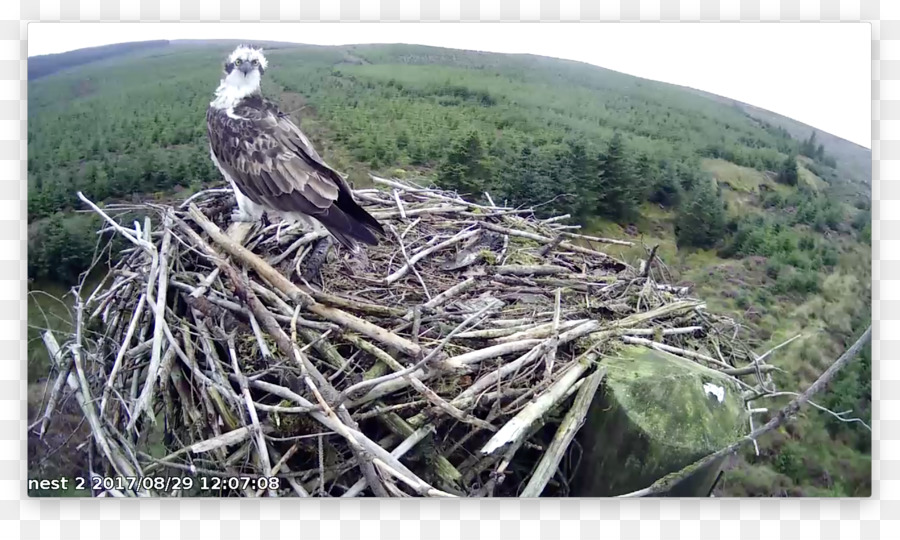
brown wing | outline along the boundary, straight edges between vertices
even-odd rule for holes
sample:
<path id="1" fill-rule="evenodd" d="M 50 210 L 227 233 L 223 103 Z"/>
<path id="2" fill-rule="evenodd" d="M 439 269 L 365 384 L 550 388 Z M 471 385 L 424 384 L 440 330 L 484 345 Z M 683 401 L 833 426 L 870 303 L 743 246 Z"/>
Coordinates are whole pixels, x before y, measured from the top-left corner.
<path id="1" fill-rule="evenodd" d="M 231 116 L 227 110 L 210 108 L 207 113 L 208 131 L 212 150 L 216 158 L 244 195 L 257 204 L 282 212 L 299 212 L 316 218 L 342 242 L 347 237 L 372 245 L 379 243 L 372 231 L 383 233 L 381 225 L 354 201 L 347 182 L 323 161 L 298 127 L 272 104 L 256 95 L 241 101 L 234 109 Z"/>

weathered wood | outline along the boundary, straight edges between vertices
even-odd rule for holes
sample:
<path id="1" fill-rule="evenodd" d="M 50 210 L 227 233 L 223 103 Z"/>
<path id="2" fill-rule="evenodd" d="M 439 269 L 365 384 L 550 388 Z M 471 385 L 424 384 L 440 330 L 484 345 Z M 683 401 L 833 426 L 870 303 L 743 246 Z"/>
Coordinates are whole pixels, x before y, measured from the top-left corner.
<path id="1" fill-rule="evenodd" d="M 208 220 L 193 203 L 189 210 L 191 217 L 219 245 L 235 258 L 248 265 L 297 304 L 303 306 L 309 311 L 339 325 L 373 338 L 378 341 L 399 349 L 410 356 L 417 357 L 421 354 L 421 347 L 385 329 L 338 309 L 317 303 L 312 297 L 275 270 L 259 257 L 220 232 L 217 226 Z M 216 258 L 215 252 L 210 249 L 211 255 Z M 228 263 L 221 261 L 219 265 Z"/>
<path id="2" fill-rule="evenodd" d="M 480 451 L 483 455 L 493 454 L 508 446 L 519 444 L 532 425 L 542 419 L 550 409 L 557 405 L 570 387 L 579 379 L 592 363 L 592 356 L 586 355 L 567 370 L 555 383 L 508 422 L 484 445 Z"/>
<path id="3" fill-rule="evenodd" d="M 557 468 L 574 437 L 581 428 L 593 399 L 600 384 L 605 375 L 605 369 L 601 366 L 594 373 L 587 377 L 579 390 L 573 405 L 560 424 L 549 446 L 546 450 L 521 494 L 520 497 L 539 497 L 546 485 L 556 472 Z"/>
<path id="4" fill-rule="evenodd" d="M 396 282 L 408 273 L 413 265 L 432 253 L 440 250 L 472 237 L 480 233 L 479 229 L 463 230 L 449 239 L 417 253 L 409 258 L 409 263 L 405 264 L 385 279 L 385 283 L 390 284 Z"/>
<path id="5" fill-rule="evenodd" d="M 313 241 L 326 235 L 274 218 L 275 222 L 227 222 L 234 201 L 229 191 L 193 199 L 177 212 L 165 204 L 89 206 L 104 218 L 104 227 L 135 245 L 90 294 L 89 307 L 77 306 L 76 331 L 67 338 L 66 354 L 45 412 L 28 429 L 44 423 L 75 382 L 96 443 L 84 448 L 101 448 L 91 463 L 113 472 L 130 465 L 135 474 L 154 475 L 166 468 L 213 476 L 277 476 L 283 480 L 279 495 L 354 496 L 515 496 L 521 491 L 549 494 L 549 482 L 581 420 L 580 411 L 597 375 L 588 375 L 602 354 L 613 354 L 621 341 L 669 347 L 675 353 L 712 350 L 695 359 L 723 372 L 756 395 L 768 395 L 773 367 L 741 345 L 736 322 L 703 310 L 703 303 L 674 296 L 683 292 L 592 248 L 601 239 L 565 232 L 578 226 L 561 224 L 567 215 L 538 221 L 532 209 L 470 203 L 453 193 L 390 180 L 383 189 L 364 190 L 358 200 L 391 234 L 355 253 L 339 250 L 312 277 L 308 273 Z M 162 432 L 134 422 L 135 403 L 140 416 L 165 417 L 170 454 L 159 460 L 144 445 Z M 574 397 L 577 402 L 551 442 L 539 427 Z M 132 229 L 117 224 L 110 216 L 140 208 L 148 217 Z M 264 488 L 237 490 L 243 496 L 263 496 Z M 151 231 L 150 216 L 161 224 Z"/>

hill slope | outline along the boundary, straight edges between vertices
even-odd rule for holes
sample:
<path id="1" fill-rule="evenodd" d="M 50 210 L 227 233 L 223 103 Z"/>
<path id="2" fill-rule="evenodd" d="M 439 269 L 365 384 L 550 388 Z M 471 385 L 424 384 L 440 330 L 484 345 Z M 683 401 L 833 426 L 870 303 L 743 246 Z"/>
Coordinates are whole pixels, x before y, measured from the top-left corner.
<path id="1" fill-rule="evenodd" d="M 101 60 L 113 58 L 136 52 L 141 52 L 166 46 L 170 43 L 164 39 L 151 41 L 114 44 L 75 50 L 62 53 L 33 56 L 28 59 L 28 79 L 32 80 L 64 70 L 73 68 Z"/>
<path id="2" fill-rule="evenodd" d="M 329 47 L 283 45 L 270 52 L 263 92 L 279 101 L 311 137 L 325 158 L 362 185 L 368 172 L 415 177 L 479 196 L 484 192 L 514 204 L 541 204 L 540 211 L 572 213 L 589 233 L 629 234 L 648 245 L 658 244 L 670 271 L 719 309 L 733 312 L 763 351 L 800 332 L 805 337 L 778 352 L 776 383 L 794 387 L 809 381 L 867 326 L 870 309 L 869 183 L 867 151 L 819 133 L 825 151 L 797 158 L 810 131 L 798 122 L 722 98 L 579 63 L 525 55 L 501 55 L 402 45 Z M 29 277 L 37 282 L 69 282 L 88 265 L 96 223 L 70 212 L 79 207 L 73 193 L 79 189 L 95 200 L 155 197 L 220 181 L 208 158 L 203 117 L 231 43 L 173 42 L 148 54 L 108 58 L 29 81 Z M 793 429 L 761 444 L 762 457 L 751 456 L 725 478 L 725 492 L 732 494 L 864 494 L 869 492 L 869 431 L 814 411 Z M 867 417 L 870 399 L 867 356 L 836 383 L 825 406 Z M 647 254 L 642 247 L 614 252 L 633 261 Z"/>

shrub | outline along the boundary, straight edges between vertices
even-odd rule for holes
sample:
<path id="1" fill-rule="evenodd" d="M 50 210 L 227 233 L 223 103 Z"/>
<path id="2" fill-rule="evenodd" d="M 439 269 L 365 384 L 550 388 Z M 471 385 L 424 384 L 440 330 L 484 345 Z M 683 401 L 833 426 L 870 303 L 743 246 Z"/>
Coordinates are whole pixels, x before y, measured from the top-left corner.
<path id="1" fill-rule="evenodd" d="M 775 291 L 780 294 L 790 294 L 792 293 L 804 295 L 814 293 L 820 290 L 819 274 L 813 270 L 805 270 L 791 269 L 788 271 L 782 272 L 779 276 L 774 287 Z"/>
<path id="2" fill-rule="evenodd" d="M 793 444 L 785 444 L 778 452 L 773 464 L 775 469 L 782 474 L 792 479 L 795 483 L 799 483 L 804 474 L 803 460 L 801 454 L 795 449 Z"/>
<path id="3" fill-rule="evenodd" d="M 764 306 L 767 306 L 771 304 L 772 300 L 772 295 L 767 289 L 763 288 L 758 288 L 755 294 L 756 302 Z"/>

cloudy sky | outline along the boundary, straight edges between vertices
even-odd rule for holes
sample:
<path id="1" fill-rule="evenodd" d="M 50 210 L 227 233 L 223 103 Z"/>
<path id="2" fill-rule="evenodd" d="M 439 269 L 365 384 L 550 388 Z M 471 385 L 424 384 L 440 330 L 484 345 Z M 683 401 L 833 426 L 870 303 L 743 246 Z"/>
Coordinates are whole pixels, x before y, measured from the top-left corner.
<path id="1" fill-rule="evenodd" d="M 651 24 L 647 23 L 542 23 L 518 24 L 484 23 L 462 24 L 408 23 L 238 23 L 31 23 L 29 27 L 28 56 L 52 53 L 105 44 L 156 39 L 229 39 L 282 41 L 324 45 L 375 43 L 406 43 L 505 53 L 526 53 L 575 60 L 650 79 L 697 88 L 770 110 L 871 148 L 871 37 L 869 24 L 829 23 L 714 24 L 694 23 Z"/>

